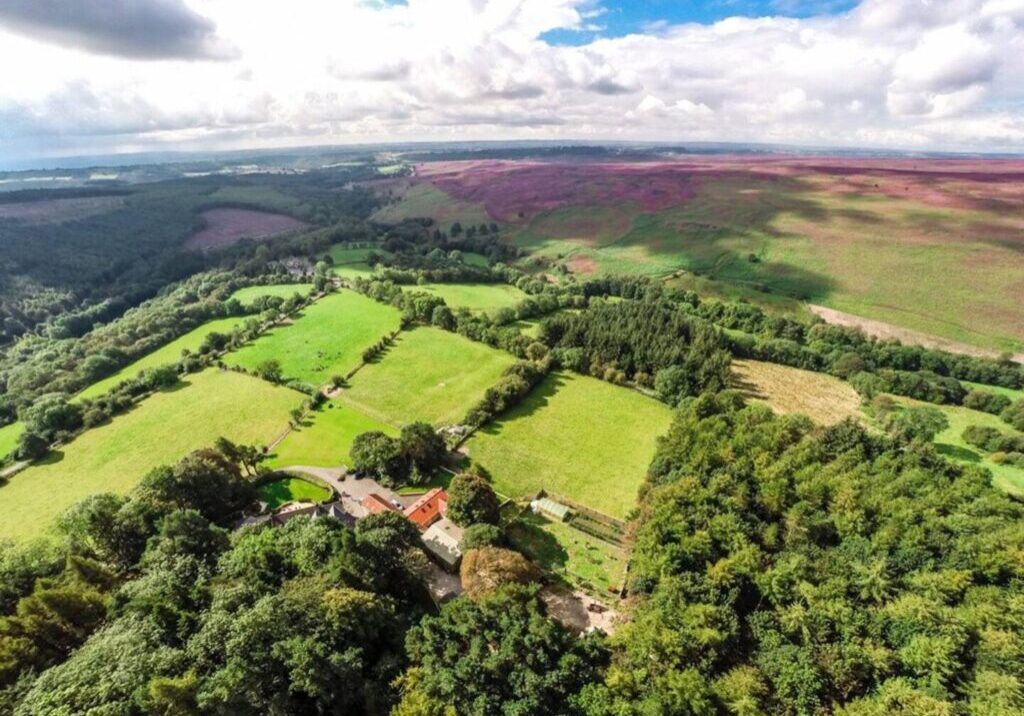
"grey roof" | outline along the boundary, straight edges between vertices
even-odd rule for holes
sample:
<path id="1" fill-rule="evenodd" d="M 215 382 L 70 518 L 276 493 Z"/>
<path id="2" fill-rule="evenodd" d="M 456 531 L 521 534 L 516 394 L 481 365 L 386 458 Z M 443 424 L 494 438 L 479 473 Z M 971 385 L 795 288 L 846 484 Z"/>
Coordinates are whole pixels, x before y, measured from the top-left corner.
<path id="1" fill-rule="evenodd" d="M 422 540 L 425 548 L 449 567 L 456 567 L 462 555 L 459 545 L 462 538 L 462 529 L 446 517 L 442 517 L 431 525 L 422 535 Z"/>

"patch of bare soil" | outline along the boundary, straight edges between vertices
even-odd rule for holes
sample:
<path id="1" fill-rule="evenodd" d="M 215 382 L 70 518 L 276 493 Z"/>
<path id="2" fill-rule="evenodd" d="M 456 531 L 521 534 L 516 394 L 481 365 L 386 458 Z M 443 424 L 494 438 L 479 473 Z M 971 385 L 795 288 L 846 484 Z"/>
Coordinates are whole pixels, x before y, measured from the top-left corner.
<path id="1" fill-rule="evenodd" d="M 828 323 L 844 326 L 860 328 L 865 334 L 881 339 L 895 339 L 907 345 L 918 345 L 923 347 L 971 356 L 992 358 L 1000 356 L 999 352 L 943 338 L 884 322 L 860 317 L 855 315 L 818 305 L 809 305 L 810 310 Z M 1024 353 L 1019 353 L 1013 356 L 1013 360 L 1019 363 L 1024 363 Z"/>
<path id="2" fill-rule="evenodd" d="M 205 210 L 201 215 L 205 223 L 205 227 L 187 240 L 186 248 L 197 250 L 208 250 L 228 246 L 243 239 L 264 240 L 306 227 L 305 223 L 286 215 L 246 209 L 226 208 Z"/>

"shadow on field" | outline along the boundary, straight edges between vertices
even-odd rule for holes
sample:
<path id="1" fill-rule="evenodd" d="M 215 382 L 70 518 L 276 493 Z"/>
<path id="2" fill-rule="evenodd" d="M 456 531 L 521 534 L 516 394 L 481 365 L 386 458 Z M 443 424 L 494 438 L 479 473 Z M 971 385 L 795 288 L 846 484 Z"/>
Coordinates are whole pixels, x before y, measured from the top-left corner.
<path id="1" fill-rule="evenodd" d="M 558 571 L 564 569 L 569 559 L 569 554 L 563 545 L 551 534 L 542 528 L 549 522 L 545 518 L 528 511 L 520 517 L 518 521 L 511 524 L 507 529 L 508 538 L 512 545 L 524 552 L 547 571 Z"/>
<path id="2" fill-rule="evenodd" d="M 556 373 L 551 373 L 537 386 L 516 406 L 500 416 L 495 420 L 480 428 L 478 432 L 488 435 L 499 435 L 504 424 L 519 418 L 529 417 L 549 404 L 551 398 L 566 381 L 564 377 Z"/>
<path id="3" fill-rule="evenodd" d="M 969 449 L 953 445 L 941 443 L 935 445 L 937 453 L 949 458 L 972 463 L 981 463 L 982 457 L 977 453 Z"/>

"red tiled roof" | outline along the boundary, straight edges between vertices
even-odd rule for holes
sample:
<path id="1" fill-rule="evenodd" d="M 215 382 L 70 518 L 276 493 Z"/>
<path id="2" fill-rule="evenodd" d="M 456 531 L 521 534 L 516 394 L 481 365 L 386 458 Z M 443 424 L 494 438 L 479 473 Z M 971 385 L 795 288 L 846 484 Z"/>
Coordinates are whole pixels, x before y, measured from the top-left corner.
<path id="1" fill-rule="evenodd" d="M 435 488 L 425 494 L 404 510 L 405 516 L 422 530 L 426 529 L 435 521 L 447 513 L 447 494 L 442 488 Z"/>
<path id="2" fill-rule="evenodd" d="M 374 514 L 389 511 L 399 511 L 391 503 L 376 493 L 372 493 L 365 496 L 362 500 L 362 505 L 369 513 Z"/>

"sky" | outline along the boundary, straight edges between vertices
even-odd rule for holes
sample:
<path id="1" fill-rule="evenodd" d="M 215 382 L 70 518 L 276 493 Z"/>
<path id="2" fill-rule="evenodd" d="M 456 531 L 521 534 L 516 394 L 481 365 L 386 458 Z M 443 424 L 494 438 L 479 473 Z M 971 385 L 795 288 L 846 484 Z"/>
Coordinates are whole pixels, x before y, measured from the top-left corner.
<path id="1" fill-rule="evenodd" d="M 915 150 L 1024 152 L 1024 0 L 286 0 L 1 0 L 0 11 L 0 156 L 9 161 L 40 157 L 146 151 L 211 150 L 400 141 L 551 139 L 555 140 L 716 141 Z"/>

